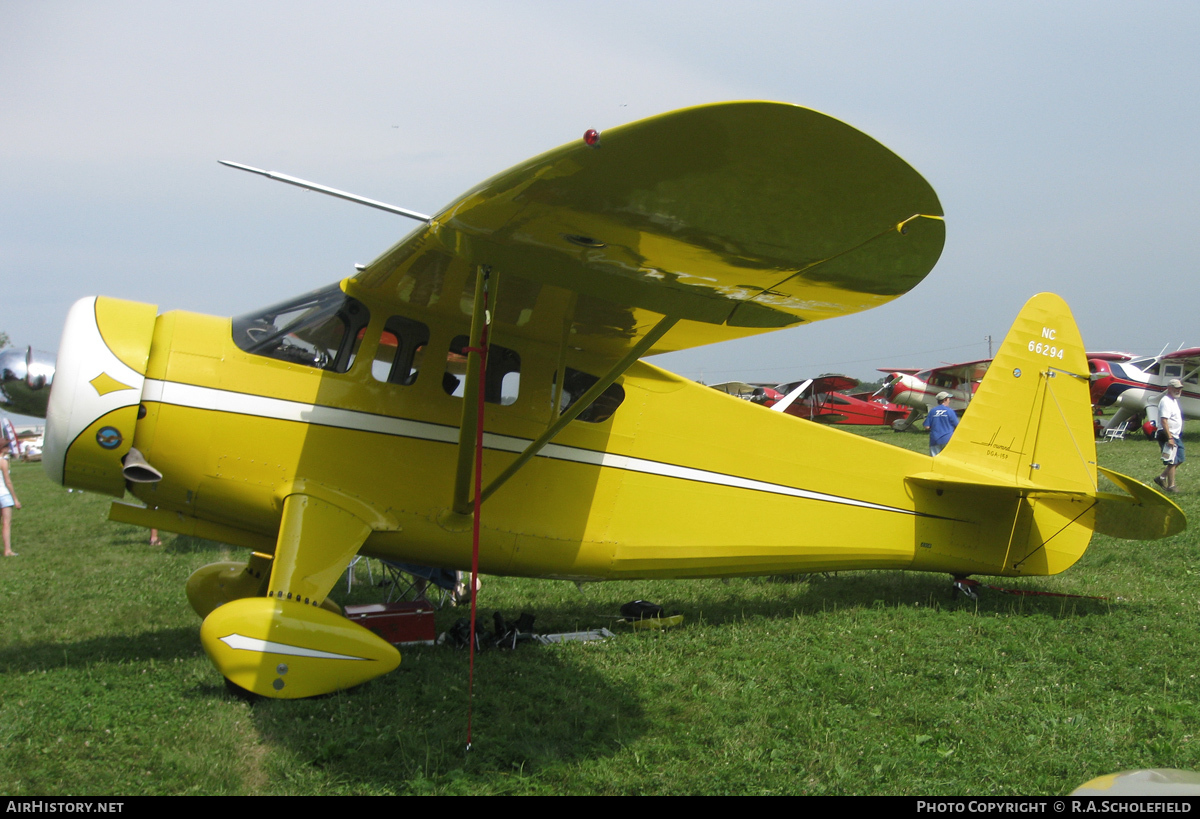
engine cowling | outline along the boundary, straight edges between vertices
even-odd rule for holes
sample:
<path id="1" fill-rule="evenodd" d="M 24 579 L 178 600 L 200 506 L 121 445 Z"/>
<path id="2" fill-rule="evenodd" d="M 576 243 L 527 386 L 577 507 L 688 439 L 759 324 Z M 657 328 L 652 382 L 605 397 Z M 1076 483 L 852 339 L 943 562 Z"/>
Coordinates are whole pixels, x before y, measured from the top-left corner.
<path id="1" fill-rule="evenodd" d="M 59 348 L 54 387 L 48 405 L 43 462 L 48 476 L 60 484 L 121 497 L 125 493 L 124 459 L 132 447 L 157 314 L 155 305 L 101 297 L 89 297 L 76 302 L 69 311 Z"/>

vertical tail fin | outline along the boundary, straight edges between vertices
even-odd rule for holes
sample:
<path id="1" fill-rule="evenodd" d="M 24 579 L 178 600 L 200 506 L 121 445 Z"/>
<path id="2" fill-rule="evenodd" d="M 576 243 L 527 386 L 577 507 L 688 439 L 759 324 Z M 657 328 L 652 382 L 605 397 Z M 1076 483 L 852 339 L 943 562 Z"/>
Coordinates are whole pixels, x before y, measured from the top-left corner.
<path id="1" fill-rule="evenodd" d="M 995 484 L 1046 491 L 1095 493 L 1096 489 L 1096 453 L 1091 418 L 1088 365 L 1081 337 L 1068 305 L 1056 294 L 1042 293 L 1033 297 L 1024 305 L 979 387 L 951 441 L 935 463 L 936 471 L 954 471 L 955 464 L 976 472 L 983 471 Z"/>

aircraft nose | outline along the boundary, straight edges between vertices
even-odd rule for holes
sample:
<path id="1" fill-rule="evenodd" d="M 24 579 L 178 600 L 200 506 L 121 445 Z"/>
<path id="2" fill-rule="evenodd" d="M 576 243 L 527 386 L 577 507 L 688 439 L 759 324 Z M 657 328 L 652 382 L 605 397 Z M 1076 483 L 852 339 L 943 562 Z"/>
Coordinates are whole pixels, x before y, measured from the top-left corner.
<path id="1" fill-rule="evenodd" d="M 61 484 L 123 497 L 122 459 L 131 449 L 157 313 L 156 306 L 102 297 L 89 297 L 76 302 L 69 311 L 60 343 L 53 388 L 49 396 L 43 463 L 49 477 Z"/>
<path id="2" fill-rule="evenodd" d="M 902 386 L 902 379 L 899 373 L 893 373 L 887 377 L 884 385 L 886 398 L 890 401 L 894 401 Z"/>
<path id="3" fill-rule="evenodd" d="M 1088 360 L 1091 381 L 1090 388 L 1092 404 L 1100 404 L 1108 389 L 1113 383 L 1114 379 L 1107 361 L 1099 360 Z"/>

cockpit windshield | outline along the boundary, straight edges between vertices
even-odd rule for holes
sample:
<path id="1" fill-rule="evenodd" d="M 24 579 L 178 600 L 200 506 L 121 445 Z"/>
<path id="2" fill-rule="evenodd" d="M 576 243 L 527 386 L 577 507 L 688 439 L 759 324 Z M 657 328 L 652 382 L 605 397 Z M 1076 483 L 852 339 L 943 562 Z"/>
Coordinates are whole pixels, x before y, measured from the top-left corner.
<path id="1" fill-rule="evenodd" d="M 346 372 L 353 362 L 363 330 L 369 322 L 369 312 L 363 304 L 345 294 L 337 284 L 232 319 L 233 342 L 245 352 L 334 372 Z"/>

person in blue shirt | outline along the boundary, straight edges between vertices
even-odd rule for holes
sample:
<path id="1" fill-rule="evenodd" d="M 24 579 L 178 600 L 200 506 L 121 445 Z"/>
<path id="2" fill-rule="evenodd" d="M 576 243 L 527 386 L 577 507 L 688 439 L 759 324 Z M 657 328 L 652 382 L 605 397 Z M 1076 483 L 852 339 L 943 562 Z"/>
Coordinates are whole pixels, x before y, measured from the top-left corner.
<path id="1" fill-rule="evenodd" d="M 929 413 L 923 423 L 924 427 L 930 430 L 929 448 L 932 456 L 937 456 L 949 441 L 959 420 L 955 412 L 949 405 L 950 393 L 943 391 L 936 394 L 937 404 Z"/>

